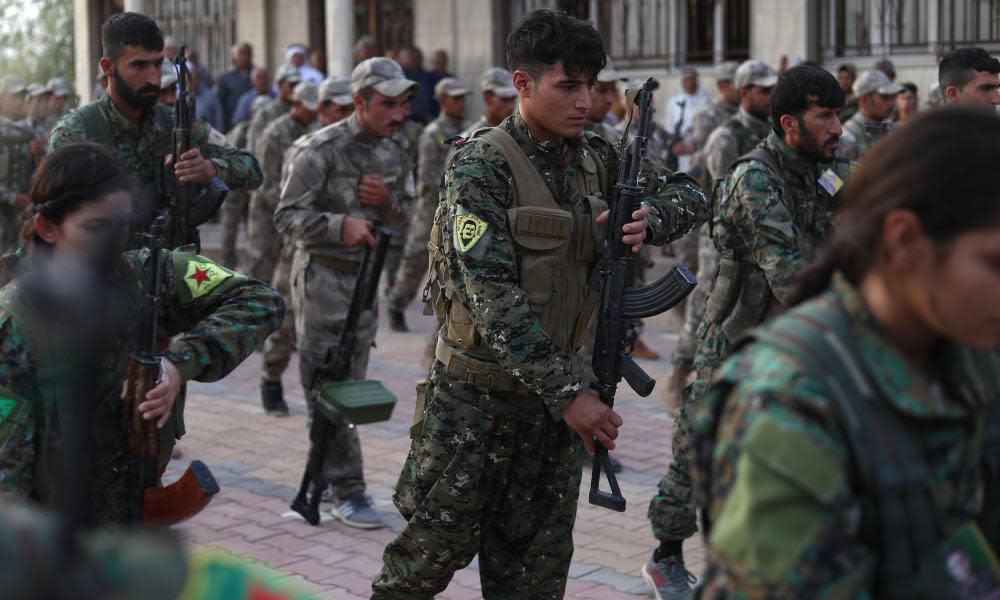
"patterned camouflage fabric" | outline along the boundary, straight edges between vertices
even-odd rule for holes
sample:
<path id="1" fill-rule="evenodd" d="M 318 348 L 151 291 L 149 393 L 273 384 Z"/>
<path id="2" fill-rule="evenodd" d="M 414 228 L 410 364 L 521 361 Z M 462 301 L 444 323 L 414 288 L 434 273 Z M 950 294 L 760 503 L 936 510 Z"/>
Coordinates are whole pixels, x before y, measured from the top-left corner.
<path id="1" fill-rule="evenodd" d="M 730 166 L 742 155 L 748 152 L 768 135 L 771 125 L 769 120 L 760 120 L 741 109 L 712 132 L 703 148 L 701 160 L 707 169 L 707 180 L 714 183 L 705 191 L 709 196 L 715 181 L 724 177 Z M 702 229 L 698 239 L 697 277 L 699 284 L 686 299 L 683 328 L 680 335 L 673 359 L 674 364 L 681 365 L 689 369 L 693 364 L 697 339 L 697 331 L 703 317 L 705 304 L 712 288 L 718 267 L 718 254 L 706 224 Z"/>
<path id="2" fill-rule="evenodd" d="M 441 179 L 451 147 L 446 141 L 460 133 L 464 123 L 459 119 L 449 118 L 443 113 L 423 129 L 419 141 L 419 160 L 417 168 L 417 199 L 406 235 L 402 258 L 388 298 L 390 309 L 403 310 L 414 298 L 417 292 L 422 286 L 427 274 L 427 245 L 435 211 L 437 207 Z"/>
<path id="3" fill-rule="evenodd" d="M 241 224 L 246 224 L 248 216 L 248 205 L 250 193 L 243 189 L 231 190 L 220 210 L 221 216 L 222 237 L 221 246 L 221 261 L 223 265 L 233 269 L 238 268 L 237 251 L 237 242 L 239 229 Z M 227 143 L 238 149 L 245 149 L 247 145 L 247 137 L 249 122 L 245 121 L 239 123 L 226 135 Z"/>
<path id="4" fill-rule="evenodd" d="M 284 314 L 284 303 L 280 295 L 266 285 L 230 271 L 201 256 L 183 252 L 164 253 L 162 279 L 164 287 L 159 325 L 163 332 L 175 337 L 162 355 L 175 364 L 184 381 L 216 381 L 224 377 L 262 344 L 265 337 L 279 326 Z M 41 336 L 47 322 L 18 323 L 8 306 L 19 307 L 17 277 L 0 291 L 0 387 L 10 392 L 1 398 L 0 449 L 0 493 L 14 499 L 33 499 L 47 506 L 52 500 L 45 482 L 36 480 L 36 459 L 44 443 L 58 453 L 57 436 L 54 431 L 50 440 L 42 439 L 43 424 L 38 419 L 46 399 L 40 396 L 38 381 L 40 365 L 36 357 L 46 353 L 31 342 Z M 130 347 L 137 334 L 136 312 L 121 319 L 130 325 L 121 332 L 120 351 L 101 360 L 105 366 L 96 382 L 103 399 L 96 418 L 99 424 L 95 464 L 99 466 L 93 479 L 96 511 L 101 522 L 121 522 L 124 517 L 126 492 L 130 484 L 126 468 L 127 433 L 120 396 Z M 139 308 L 143 281 L 147 280 L 148 251 L 126 252 L 107 297 L 128 300 L 122 304 L 132 311 Z M 183 433 L 181 403 L 175 403 L 174 418 L 163 431 L 161 444 L 172 446 L 174 434 Z M 16 309 L 22 318 L 34 321 L 28 309 Z"/>
<path id="5" fill-rule="evenodd" d="M 256 157 L 256 145 L 267 126 L 279 117 L 288 113 L 291 108 L 291 103 L 275 98 L 254 112 L 247 130 L 247 137 L 246 150 Z"/>
<path id="6" fill-rule="evenodd" d="M 697 378 L 674 426 L 672 438 L 673 460 L 650 505 L 649 516 L 657 540 L 683 540 L 697 532 L 689 469 L 691 456 L 690 418 L 715 370 L 728 355 L 732 340 L 746 329 L 758 324 L 782 308 L 792 288 L 794 275 L 826 240 L 832 228 L 832 216 L 839 193 L 832 197 L 819 183 L 819 177 L 828 169 L 833 169 L 843 183 L 850 177 L 846 162 L 816 163 L 793 152 L 772 130 L 759 147 L 770 154 L 782 169 L 778 174 L 758 160 L 743 162 L 730 169 L 715 202 L 712 224 L 712 237 L 722 258 L 745 264 L 748 274 L 735 308 L 718 323 L 709 309 L 698 330 L 698 343 L 694 362 Z M 712 305 L 714 297 L 737 284 L 725 277 L 735 277 L 735 273 L 723 273 L 721 266 L 707 304 Z"/>
<path id="7" fill-rule="evenodd" d="M 141 190 L 136 200 L 138 215 L 152 214 L 153 207 L 162 208 L 156 181 L 162 177 L 165 158 L 172 153 L 172 131 L 175 124 L 173 109 L 158 103 L 144 114 L 140 125 L 135 125 L 119 112 L 111 98 L 107 98 L 73 111 L 60 120 L 52 132 L 49 142 L 50 150 L 75 141 L 88 140 L 104 144 L 125 164 L 127 169 L 140 180 Z M 191 134 L 191 147 L 199 149 L 202 155 L 213 162 L 217 170 L 217 177 L 231 189 L 254 189 L 261 184 L 261 170 L 252 154 L 228 145 L 223 135 L 201 121 L 194 121 Z"/>
<path id="8" fill-rule="evenodd" d="M 616 146 L 621 138 L 621 131 L 604 121 L 592 121 L 588 119 L 584 124 L 584 129 L 594 133 L 605 140 L 609 143 Z"/>
<path id="9" fill-rule="evenodd" d="M 520 264 L 510 233 L 507 210 L 512 202 L 512 173 L 501 151 L 475 137 L 460 148 L 446 170 L 435 223 L 440 224 L 446 280 L 440 282 L 467 306 L 478 334 L 494 353 L 494 366 L 526 386 L 530 393 L 485 393 L 448 375 L 439 360 L 433 366 L 420 432 L 413 441 L 393 500 L 409 524 L 386 549 L 383 569 L 375 581 L 373 598 L 430 598 L 445 588 L 454 573 L 478 553 L 484 597 L 520 597 L 529 589 L 536 598 L 562 598 L 573 548 L 572 533 L 581 473 L 578 436 L 561 420 L 561 410 L 581 393 L 590 369 L 577 354 L 558 345 L 530 308 L 515 265 Z M 685 175 L 673 175 L 649 161 L 644 171 L 645 200 L 652 208 L 647 241 L 659 245 L 686 232 L 707 217 L 707 203 L 701 190 Z M 501 123 L 535 166 L 558 205 L 578 215 L 588 214 L 573 182 L 586 152 L 580 139 L 541 142 L 530 133 L 519 112 Z M 586 140 L 610 174 L 618 173 L 618 151 L 591 132 L 585 132 Z M 485 223 L 475 246 L 461 250 L 454 226 L 473 217 Z"/>
<path id="10" fill-rule="evenodd" d="M 30 173 L 30 163 L 28 151 L 28 145 L 34 137 L 33 131 L 22 122 L 14 122 L 0 115 L 0 255 L 15 248 L 19 241 L 17 238 L 22 221 L 23 214 L 15 209 L 17 196 L 28 192 Z"/>
<path id="11" fill-rule="evenodd" d="M 378 220 L 391 227 L 403 226 L 413 200 L 405 189 L 413 178 L 399 145 L 391 139 L 380 138 L 364 128 L 355 114 L 301 139 L 293 145 L 282 174 L 281 197 L 274 219 L 277 229 L 296 247 L 291 272 L 291 295 L 299 357 L 300 377 L 310 407 L 314 401 L 310 389 L 317 370 L 323 363 L 328 352 L 336 352 L 356 279 L 355 269 L 361 262 L 365 248 L 344 246 L 341 234 L 345 216 Z M 333 436 L 324 465 L 324 474 L 339 498 L 344 499 L 364 490 L 361 450 L 357 430 L 338 423 L 333 426 Z M 377 304 L 374 310 L 361 313 L 352 364 L 351 378 L 364 378 L 376 330 Z M 366 173 L 379 174 L 391 191 L 390 199 L 378 208 L 361 206 L 357 192 L 359 178 Z"/>
<path id="12" fill-rule="evenodd" d="M 710 135 L 728 119 L 737 113 L 739 106 L 731 104 L 719 98 L 699 108 L 692 117 L 691 132 L 688 138 L 694 146 L 695 150 L 688 173 L 697 179 L 702 183 L 706 184 L 712 180 L 702 176 L 706 169 L 705 161 L 707 154 L 704 150 Z"/>
<path id="13" fill-rule="evenodd" d="M 421 146 L 420 142 L 422 130 L 426 127 L 418 121 L 406 120 L 393 139 L 401 148 L 407 160 L 407 169 L 412 172 L 414 177 L 413 181 L 416 185 L 416 180 Z M 384 268 L 387 294 L 390 294 L 395 284 L 397 273 L 399 273 L 405 250 L 406 241 L 409 235 L 409 230 L 413 225 L 414 221 L 420 218 L 417 213 L 413 212 L 399 232 L 391 241 Z M 417 190 L 415 186 L 410 192 L 416 199 Z"/>
<path id="14" fill-rule="evenodd" d="M 875 576 L 883 559 L 876 550 L 883 526 L 870 498 L 859 496 L 858 482 L 865 479 L 858 471 L 828 380 L 813 376 L 800 357 L 764 344 L 751 344 L 737 352 L 722 365 L 693 426 L 697 444 L 696 478 L 698 502 L 703 505 L 712 524 L 708 540 L 708 566 L 697 594 L 704 598 L 878 598 Z M 979 393 L 982 376 L 968 359 L 970 354 L 954 346 L 941 347 L 935 378 L 906 358 L 891 342 L 851 285 L 837 275 L 827 291 L 807 304 L 841 312 L 847 319 L 849 348 L 884 401 L 912 435 L 929 474 L 928 485 L 945 539 L 984 510 L 982 500 L 982 413 L 985 402 L 995 402 L 997 397 Z M 772 331 L 790 317 L 781 317 L 764 328 Z"/>
<path id="15" fill-rule="evenodd" d="M 843 134 L 840 140 L 837 153 L 839 158 L 857 162 L 877 140 L 891 132 L 893 126 L 893 122 L 878 122 L 864 116 L 861 112 L 857 112 L 843 124 Z"/>

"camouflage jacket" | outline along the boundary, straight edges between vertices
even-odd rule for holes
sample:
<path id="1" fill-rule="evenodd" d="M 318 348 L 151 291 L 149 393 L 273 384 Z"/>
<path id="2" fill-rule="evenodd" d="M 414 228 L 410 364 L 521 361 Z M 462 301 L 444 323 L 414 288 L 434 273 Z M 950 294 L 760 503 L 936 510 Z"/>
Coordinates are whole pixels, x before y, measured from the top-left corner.
<path id="1" fill-rule="evenodd" d="M 0 207 L 14 207 L 18 194 L 27 193 L 28 189 L 31 169 L 28 151 L 28 145 L 35 137 L 34 131 L 23 121 L 14 122 L 0 115 Z"/>
<path id="2" fill-rule="evenodd" d="M 419 196 L 428 196 L 432 201 L 431 206 L 436 206 L 441 179 L 452 146 L 446 142 L 451 138 L 458 135 L 462 132 L 464 124 L 461 120 L 449 118 L 443 112 L 437 118 L 426 126 L 421 133 L 419 141 L 419 161 L 417 167 L 417 192 Z"/>
<path id="3" fill-rule="evenodd" d="M 282 323 L 285 307 L 282 297 L 270 287 L 219 266 L 208 259 L 186 252 L 165 253 L 161 278 L 163 285 L 159 318 L 159 329 L 172 338 L 163 355 L 175 365 L 184 380 L 217 381 L 229 373 L 257 348 Z M 54 326 L 47 316 L 38 321 L 19 299 L 17 276 L 0 291 L 0 457 L 0 494 L 19 499 L 31 498 L 44 504 L 52 502 L 50 484 L 52 462 L 58 449 L 58 433 L 49 427 L 54 409 L 42 383 L 53 365 L 40 364 L 49 353 L 36 342 L 48 336 L 46 328 Z M 94 382 L 103 400 L 98 407 L 94 483 L 95 507 L 102 523 L 124 520 L 126 492 L 133 483 L 128 480 L 127 431 L 120 397 L 130 349 L 138 330 L 138 313 L 148 269 L 148 250 L 126 252 L 107 289 L 107 299 L 121 307 L 123 328 L 113 333 L 115 352 L 101 358 L 102 370 Z"/>
<path id="4" fill-rule="evenodd" d="M 875 576 L 886 557 L 879 557 L 882 523 L 871 497 L 859 490 L 860 474 L 827 378 L 813 374 L 800 356 L 763 343 L 751 343 L 731 356 L 720 369 L 693 424 L 696 456 L 694 475 L 697 498 L 711 524 L 707 568 L 698 592 L 702 598 L 879 598 Z M 791 313 L 810 308 L 829 308 L 844 315 L 847 325 L 848 353 L 856 357 L 878 397 L 912 434 L 929 474 L 927 482 L 945 539 L 983 511 L 981 462 L 983 438 L 982 412 L 997 398 L 984 392 L 983 375 L 967 350 L 944 344 L 936 358 L 934 374 L 911 362 L 889 339 L 857 292 L 839 273 L 826 292 Z M 763 328 L 774 331 L 791 317 L 783 316 Z"/>
<path id="5" fill-rule="evenodd" d="M 490 127 L 490 123 L 489 123 L 484 115 L 462 131 L 459 135 L 464 138 L 470 137 L 475 130 L 481 129 L 486 127 Z"/>
<path id="6" fill-rule="evenodd" d="M 421 134 L 426 126 L 416 121 L 406 120 L 393 137 L 393 139 L 403 150 L 413 168 L 418 165 L 419 157 Z"/>
<path id="7" fill-rule="evenodd" d="M 256 155 L 256 144 L 259 139 L 268 125 L 279 117 L 289 112 L 291 108 L 291 103 L 285 102 L 277 98 L 271 100 L 254 112 L 248 126 L 246 148 L 251 154 Z"/>
<path id="8" fill-rule="evenodd" d="M 593 121 L 586 119 L 584 126 L 585 131 L 593 132 L 613 146 L 617 146 L 621 136 L 621 132 L 613 126 L 604 121 Z"/>
<path id="9" fill-rule="evenodd" d="M 770 120 L 762 120 L 751 115 L 741 108 L 737 113 L 727 119 L 712 132 L 705 144 L 702 152 L 704 163 L 711 181 L 724 177 L 729 168 L 739 157 L 748 152 L 767 137 L 771 129 Z"/>
<path id="10" fill-rule="evenodd" d="M 390 227 L 401 228 L 409 215 L 415 187 L 411 170 L 400 146 L 392 139 L 381 138 L 363 128 L 355 114 L 301 139 L 288 151 L 295 159 L 287 161 L 282 174 L 280 201 L 275 215 L 275 224 L 279 232 L 295 241 L 297 248 L 351 262 L 360 263 L 364 250 L 360 247 L 348 248 L 342 241 L 343 220 L 347 216 L 377 220 Z M 378 207 L 361 206 L 357 191 L 359 178 L 366 173 L 379 174 L 390 190 L 390 200 Z"/>
<path id="11" fill-rule="evenodd" d="M 711 133 L 728 119 L 738 113 L 738 105 L 730 104 L 719 98 L 701 107 L 692 117 L 690 139 L 696 151 L 704 147 Z"/>
<path id="12" fill-rule="evenodd" d="M 519 279 L 517 256 L 511 234 L 508 211 L 513 202 L 512 173 L 500 149 L 474 138 L 460 147 L 446 169 L 436 221 L 440 225 L 445 278 L 440 284 L 453 292 L 468 310 L 482 342 L 492 348 L 501 369 L 524 384 L 541 399 L 557 419 L 561 410 L 579 394 L 590 370 L 579 357 L 559 346 L 542 327 L 529 305 Z M 643 168 L 644 201 L 651 205 L 647 243 L 662 244 L 681 236 L 708 218 L 708 207 L 703 192 L 687 175 L 674 175 L 649 160 Z M 559 207 L 576 214 L 583 214 L 585 202 L 575 192 L 573 183 L 585 151 L 580 139 L 541 142 L 529 131 L 519 111 L 498 125 L 511 135 L 537 169 Z M 620 165 L 616 149 L 594 133 L 585 132 L 583 137 L 605 167 L 610 188 Z M 459 220 L 467 223 L 471 216 L 484 225 L 475 246 L 462 250 L 455 243 Z"/>
<path id="13" fill-rule="evenodd" d="M 279 201 L 282 169 L 284 155 L 297 139 L 315 130 L 315 122 L 303 125 L 293 119 L 290 112 L 276 119 L 266 127 L 256 145 L 256 157 L 263 171 L 263 183 L 256 193 L 259 201 L 263 201 L 265 206 L 275 209 Z"/>
<path id="14" fill-rule="evenodd" d="M 892 122 L 878 122 L 865 117 L 861 112 L 857 112 L 843 124 L 843 133 L 837 151 L 838 158 L 857 162 L 877 140 L 886 135 L 891 131 L 894 125 Z"/>

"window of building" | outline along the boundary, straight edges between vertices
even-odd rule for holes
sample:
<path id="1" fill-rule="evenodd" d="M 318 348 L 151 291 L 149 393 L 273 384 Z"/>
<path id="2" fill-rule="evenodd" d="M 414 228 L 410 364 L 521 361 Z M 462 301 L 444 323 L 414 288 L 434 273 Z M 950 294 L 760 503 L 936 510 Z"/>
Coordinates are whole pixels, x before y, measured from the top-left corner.
<path id="1" fill-rule="evenodd" d="M 945 46 L 952 47 L 958 45 L 970 44 L 991 45 L 1000 44 L 1000 0 L 939 0 L 941 4 L 941 16 L 939 22 L 941 29 L 941 34 L 939 38 Z"/>
<path id="2" fill-rule="evenodd" d="M 368 35 L 374 39 L 380 51 L 396 50 L 413 45 L 414 20 L 413 15 L 413 0 L 355 0 L 355 32 L 357 36 Z"/>
<path id="3" fill-rule="evenodd" d="M 231 63 L 231 46 L 236 43 L 236 0 L 206 0 L 198 3 L 193 0 L 148 0 L 146 6 L 147 13 L 156 21 L 165 34 L 172 36 L 187 47 L 188 56 L 195 52 L 200 62 L 210 73 L 222 73 Z"/>

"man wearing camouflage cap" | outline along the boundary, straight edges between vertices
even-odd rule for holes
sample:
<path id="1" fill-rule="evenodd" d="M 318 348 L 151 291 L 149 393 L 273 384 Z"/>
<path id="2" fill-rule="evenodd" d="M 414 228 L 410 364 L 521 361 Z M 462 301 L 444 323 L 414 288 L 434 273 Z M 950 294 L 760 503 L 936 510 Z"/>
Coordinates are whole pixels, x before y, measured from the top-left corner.
<path id="1" fill-rule="evenodd" d="M 351 79 L 339 77 L 331 77 L 322 82 L 319 88 L 319 121 L 321 128 L 338 122 L 350 116 L 354 111 L 353 98 L 351 88 Z"/>
<path id="2" fill-rule="evenodd" d="M 851 161 L 858 161 L 878 139 L 889 133 L 894 124 L 889 120 L 895 107 L 895 97 L 903 90 L 903 86 L 890 80 L 888 76 L 879 69 L 862 72 L 853 85 L 853 92 L 858 101 L 858 111 L 843 124 L 843 132 L 837 152 L 839 158 Z"/>
<path id="3" fill-rule="evenodd" d="M 16 75 L 6 75 L 0 81 L 0 255 L 17 247 L 22 211 L 30 203 L 27 195 L 30 177 L 32 154 L 41 153 L 42 145 L 37 142 L 34 132 L 23 120 L 24 98 L 27 86 L 23 78 Z"/>
<path id="4" fill-rule="evenodd" d="M 294 311 L 301 379 L 310 408 L 314 403 L 311 387 L 327 356 L 335 354 L 366 244 L 374 245 L 373 220 L 397 229 L 404 225 L 413 200 L 405 188 L 413 182 L 400 146 L 392 140 L 405 119 L 405 107 L 417 84 L 405 78 L 401 67 L 389 58 L 375 57 L 357 64 L 351 78 L 355 112 L 348 118 L 297 141 L 291 152 L 295 160 L 287 161 L 282 173 L 280 201 L 274 218 L 276 227 L 295 247 L 291 279 L 291 305 Z M 334 491 L 332 515 L 352 527 L 381 528 L 382 522 L 365 495 L 361 450 L 357 429 L 335 422 L 322 473 Z M 359 320 L 350 377 L 363 379 L 376 330 L 376 308 L 362 312 Z"/>
<path id="5" fill-rule="evenodd" d="M 65 115 L 69 110 L 67 104 L 70 93 L 70 86 L 63 77 L 54 77 L 47 82 L 47 88 L 52 92 L 52 96 L 50 100 L 50 120 L 53 126 L 58 119 Z"/>
<path id="6" fill-rule="evenodd" d="M 464 127 L 466 99 L 469 91 L 460 80 L 447 76 L 436 84 L 434 93 L 441 109 L 440 115 L 424 128 L 419 140 L 419 158 L 417 168 L 417 199 L 407 232 L 401 261 L 388 297 L 388 310 L 390 326 L 394 331 L 408 331 L 403 312 L 416 295 L 427 274 L 427 245 L 434 213 L 437 207 L 440 179 L 443 172 L 450 147 L 446 142 L 460 133 Z"/>
<path id="7" fill-rule="evenodd" d="M 277 96 L 261 109 L 254 113 L 251 119 L 248 131 L 247 150 L 256 155 L 256 143 L 267 126 L 273 121 L 290 110 L 291 106 L 291 97 L 296 85 L 301 81 L 301 75 L 297 68 L 287 63 L 278 68 L 275 78 L 275 83 L 277 90 Z"/>
<path id="8" fill-rule="evenodd" d="M 494 127 L 512 114 L 516 108 L 518 93 L 512 82 L 512 75 L 510 71 L 500 67 L 491 67 L 484 72 L 480 79 L 480 86 L 484 107 L 484 113 L 482 117 L 467 128 L 461 135 L 466 138 L 473 132 L 484 127 Z"/>
<path id="9" fill-rule="evenodd" d="M 293 249 L 291 244 L 284 244 L 274 225 L 274 214 L 279 201 L 281 176 L 285 153 L 296 140 L 314 130 L 319 106 L 318 88 L 315 84 L 303 81 L 296 85 L 291 98 L 292 104 L 290 111 L 277 118 L 265 128 L 256 146 L 256 156 L 263 172 L 263 184 L 252 196 L 249 205 L 248 234 L 248 252 L 250 263 L 249 276 L 262 281 L 267 281 L 285 297 L 289 295 L 289 279 Z M 288 415 L 288 407 L 283 397 L 281 378 L 289 363 L 294 343 L 294 320 L 287 312 L 283 325 L 266 340 L 263 351 L 263 376 L 261 384 L 262 407 L 269 414 L 283 416 Z"/>
<path id="10" fill-rule="evenodd" d="M 777 73 L 763 61 L 749 60 L 739 66 L 731 86 L 738 94 L 739 110 L 714 129 L 696 158 L 704 169 L 703 188 L 710 195 L 716 181 L 724 176 L 730 164 L 750 150 L 766 137 L 770 128 L 769 115 L 770 94 L 777 81 Z M 718 263 L 718 257 L 707 224 L 700 230 L 696 249 L 697 259 L 694 264 L 700 277 L 699 284 L 685 301 L 684 324 L 673 356 L 671 369 L 664 383 L 663 392 L 670 414 L 676 418 L 680 408 L 682 390 L 687 384 L 692 373 L 698 329 L 704 313 L 704 307 Z"/>

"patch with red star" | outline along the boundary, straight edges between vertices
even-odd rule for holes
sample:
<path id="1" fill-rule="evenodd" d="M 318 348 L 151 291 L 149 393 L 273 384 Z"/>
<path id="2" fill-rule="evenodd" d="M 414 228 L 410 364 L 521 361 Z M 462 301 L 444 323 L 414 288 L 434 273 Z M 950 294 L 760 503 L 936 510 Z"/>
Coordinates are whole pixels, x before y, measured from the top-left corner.
<path id="1" fill-rule="evenodd" d="M 187 285 L 193 299 L 199 298 L 210 292 L 227 279 L 233 276 L 233 272 L 218 265 L 209 260 L 200 257 L 189 261 L 183 282 Z"/>

